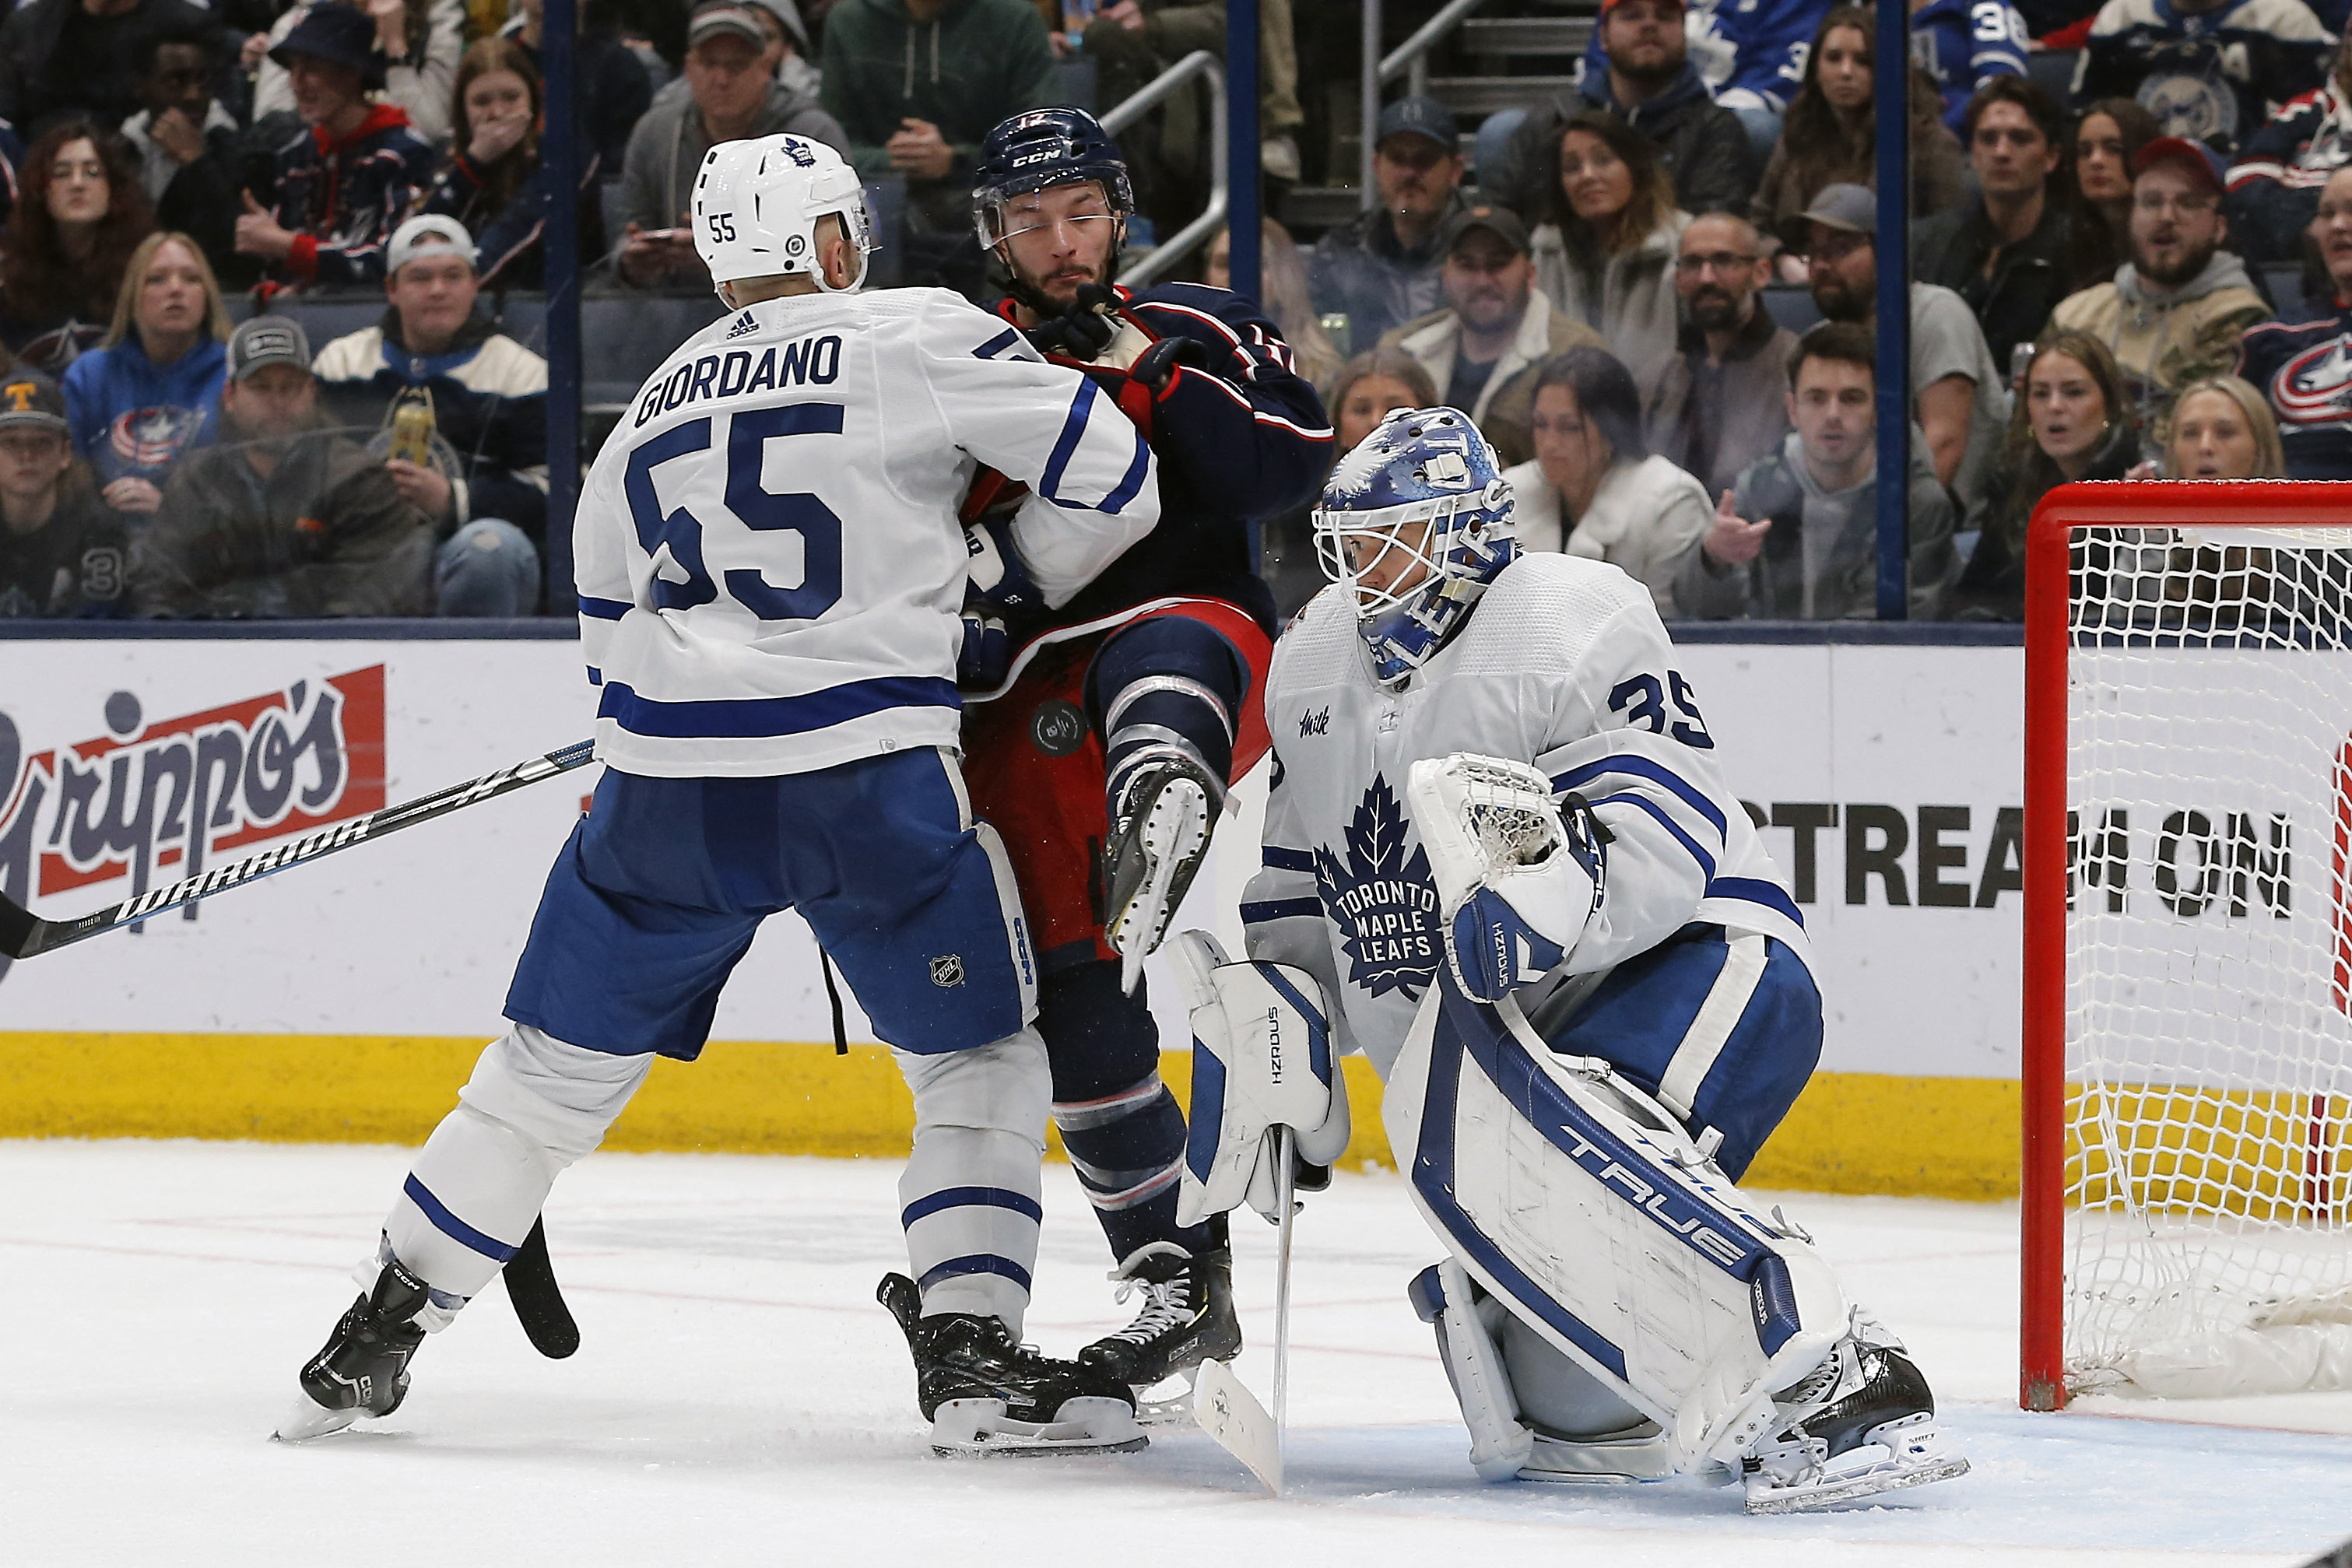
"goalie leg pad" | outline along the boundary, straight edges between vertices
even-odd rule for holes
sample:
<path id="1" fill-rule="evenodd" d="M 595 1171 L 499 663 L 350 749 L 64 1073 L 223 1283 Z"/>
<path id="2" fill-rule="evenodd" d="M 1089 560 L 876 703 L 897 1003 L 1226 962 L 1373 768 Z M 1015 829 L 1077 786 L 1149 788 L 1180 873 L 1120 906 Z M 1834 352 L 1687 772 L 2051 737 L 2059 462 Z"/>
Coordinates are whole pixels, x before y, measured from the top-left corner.
<path id="1" fill-rule="evenodd" d="M 1392 1146 L 1408 1152 L 1414 1202 L 1474 1277 L 1562 1354 L 1614 1388 L 1672 1438 L 1684 1463 L 1745 1455 L 1772 1426 L 1770 1390 L 1786 1387 L 1820 1364 L 1846 1326 L 1847 1306 L 1832 1272 L 1807 1246 L 1758 1216 L 1672 1117 L 1596 1061 L 1572 1064 L 1547 1048 L 1508 1002 L 1495 1009 L 1472 1002 L 1442 969 L 1388 1085 L 1387 1113 Z"/>
<path id="2" fill-rule="evenodd" d="M 1588 997 L 1577 992 L 1567 1017 L 1556 1019 L 1539 1004 L 1529 1015 L 1534 1029 L 1559 1054 L 1600 1058 L 1670 1110 L 1686 1127 L 1719 1134 L 1714 1162 L 1731 1180 L 1738 1179 L 1801 1092 L 1818 1061 L 1822 1037 L 1821 1001 L 1811 976 L 1797 954 L 1775 938 L 1711 925 L 1693 925 L 1663 943 L 1616 966 Z"/>

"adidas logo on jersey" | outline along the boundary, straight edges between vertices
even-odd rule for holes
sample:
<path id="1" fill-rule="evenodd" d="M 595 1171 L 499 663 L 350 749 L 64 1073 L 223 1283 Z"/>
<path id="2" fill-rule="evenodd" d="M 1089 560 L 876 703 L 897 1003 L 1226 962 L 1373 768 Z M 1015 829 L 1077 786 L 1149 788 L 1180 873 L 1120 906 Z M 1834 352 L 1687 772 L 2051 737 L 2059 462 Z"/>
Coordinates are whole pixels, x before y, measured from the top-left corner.
<path id="1" fill-rule="evenodd" d="M 731 340 L 750 335 L 758 329 L 756 321 L 751 311 L 747 309 L 733 323 L 726 335 L 726 340 Z"/>

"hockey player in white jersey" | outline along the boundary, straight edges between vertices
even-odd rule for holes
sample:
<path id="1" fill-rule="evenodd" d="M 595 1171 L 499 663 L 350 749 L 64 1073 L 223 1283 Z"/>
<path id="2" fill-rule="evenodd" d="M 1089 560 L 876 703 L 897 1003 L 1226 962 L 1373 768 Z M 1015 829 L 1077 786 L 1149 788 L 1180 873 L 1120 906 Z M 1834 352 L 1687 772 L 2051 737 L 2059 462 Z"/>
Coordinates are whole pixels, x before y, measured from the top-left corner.
<path id="1" fill-rule="evenodd" d="M 1802 1089 L 1821 1050 L 1822 1015 L 1800 914 L 1719 766 L 1717 747 L 1645 590 L 1616 568 L 1571 556 L 1516 553 L 1509 484 L 1467 415 L 1444 408 L 1396 412 L 1334 469 L 1315 520 L 1328 587 L 1277 644 L 1265 703 L 1275 754 L 1261 870 L 1244 895 L 1248 962 L 1229 964 L 1203 933 L 1178 945 L 1194 1024 L 1196 1094 L 1181 1218 L 1271 1201 L 1271 1122 L 1295 1126 L 1301 1161 L 1328 1164 L 1349 1138 L 1344 1088 L 1275 1112 L 1303 1075 L 1339 1086 L 1332 1058 L 1360 1048 L 1384 1077 L 1384 1119 L 1419 1208 L 1452 1254 L 1414 1279 L 1408 1295 L 1436 1333 L 1487 1479 L 1657 1479 L 1696 1469 L 1740 1480 L 1756 1512 L 1812 1507 L 1955 1476 L 1968 1467 L 1937 1437 L 1931 1392 L 1897 1342 L 1852 1302 L 1798 1228 L 1755 1213 L 1733 1185 Z"/>
<path id="2" fill-rule="evenodd" d="M 557 1174 L 595 1148 L 658 1054 L 690 1061 L 704 1045 L 719 990 L 764 916 L 789 908 L 803 914 L 895 1053 L 913 1093 L 918 1127 L 901 1189 L 910 1276 L 887 1278 L 882 1296 L 907 1332 L 936 1447 L 1140 1447 L 1125 1385 L 1019 1343 L 1038 1239 L 1040 1168 L 1052 1084 L 1035 1017 L 1035 962 L 1002 845 L 971 817 L 959 772 L 956 672 L 969 556 L 957 507 L 981 464 L 1026 482 L 1034 492 L 1008 536 L 1036 591 L 1060 603 L 1154 526 L 1159 506 L 1154 459 L 1131 423 L 1077 371 L 1002 352 L 1003 324 L 940 289 L 856 294 L 872 245 L 858 177 L 830 148 L 787 134 L 712 148 L 693 190 L 694 241 L 731 314 L 683 344 L 647 382 L 589 473 L 574 532 L 583 638 L 605 776 L 551 871 L 505 1005 L 509 1022 L 417 1157 L 360 1280 L 365 1291 L 300 1375 L 303 1395 L 279 1436 L 310 1437 L 398 1408 L 416 1346 L 485 1288 L 530 1234 Z"/>

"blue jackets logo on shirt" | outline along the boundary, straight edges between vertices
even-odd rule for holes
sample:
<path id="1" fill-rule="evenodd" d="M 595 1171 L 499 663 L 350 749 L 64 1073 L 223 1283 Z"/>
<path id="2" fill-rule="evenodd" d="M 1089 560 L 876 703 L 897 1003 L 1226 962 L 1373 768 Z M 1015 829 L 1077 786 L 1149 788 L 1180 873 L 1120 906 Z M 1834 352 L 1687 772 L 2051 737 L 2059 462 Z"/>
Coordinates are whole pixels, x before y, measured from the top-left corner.
<path id="1" fill-rule="evenodd" d="M 1405 854 L 1405 823 L 1398 800 L 1384 778 L 1376 774 L 1345 833 L 1345 862 L 1326 846 L 1318 846 L 1313 854 L 1318 892 L 1327 913 L 1339 927 L 1349 963 L 1349 983 L 1368 988 L 1375 997 L 1397 988 L 1414 1000 L 1433 978 L 1439 960 L 1439 902 L 1423 847 Z"/>

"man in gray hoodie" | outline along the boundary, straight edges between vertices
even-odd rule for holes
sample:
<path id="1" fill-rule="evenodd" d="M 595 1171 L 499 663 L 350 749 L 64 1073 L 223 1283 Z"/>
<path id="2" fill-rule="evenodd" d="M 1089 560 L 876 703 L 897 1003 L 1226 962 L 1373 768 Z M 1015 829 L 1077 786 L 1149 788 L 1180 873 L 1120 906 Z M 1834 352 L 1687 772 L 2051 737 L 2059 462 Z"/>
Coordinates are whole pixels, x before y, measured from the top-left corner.
<path id="1" fill-rule="evenodd" d="M 1807 333 L 1791 355 L 1788 402 L 1792 430 L 1780 447 L 1751 464 L 1720 501 L 1714 525 L 1686 553 L 1676 577 L 1675 598 L 1684 613 L 1698 619 L 1869 619 L 1875 614 L 1877 565 L 1874 332 L 1854 323 L 1829 321 Z M 1956 569 L 1952 502 L 1927 463 L 1915 431 L 1908 480 L 1908 612 L 1912 619 L 1936 619 L 1945 585 Z"/>
<path id="2" fill-rule="evenodd" d="M 707 151 L 716 143 L 789 132 L 816 140 L 847 154 L 850 142 L 839 123 L 808 93 L 777 81 L 768 32 L 747 5 L 704 5 L 692 16 L 684 68 L 688 93 L 653 105 L 630 135 L 623 169 L 625 232 L 617 265 L 624 277 L 632 284 L 709 289 L 709 276 L 692 244 L 689 213 L 693 183 Z"/>

